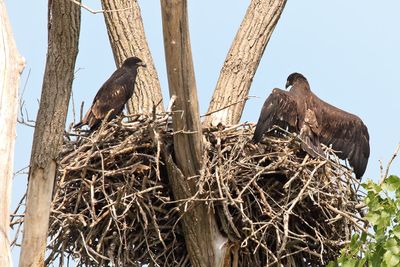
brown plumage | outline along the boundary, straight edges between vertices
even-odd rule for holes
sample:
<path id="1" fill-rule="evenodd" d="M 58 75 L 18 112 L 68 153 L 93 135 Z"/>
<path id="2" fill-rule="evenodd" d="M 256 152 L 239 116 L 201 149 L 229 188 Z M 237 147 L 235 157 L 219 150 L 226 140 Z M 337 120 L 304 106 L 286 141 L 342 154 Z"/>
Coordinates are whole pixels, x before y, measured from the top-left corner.
<path id="1" fill-rule="evenodd" d="M 291 87 L 289 91 L 274 89 L 264 103 L 254 134 L 253 139 L 254 144 L 261 141 L 263 135 L 275 125 L 289 129 L 289 131 L 299 133 L 304 143 L 301 147 L 312 156 L 323 155 L 320 143 L 330 146 L 336 151 L 339 158 L 348 160 L 354 171 L 357 178 L 361 179 L 366 169 L 370 152 L 369 141 L 369 136 L 367 128 L 359 117 L 344 111 L 329 104 L 320 99 L 311 90 L 307 80 L 301 73 L 293 73 L 287 78 L 286 88 Z"/>
<path id="2" fill-rule="evenodd" d="M 126 103 L 133 95 L 138 66 L 146 67 L 142 60 L 136 57 L 130 57 L 123 62 L 122 66 L 118 68 L 102 86 L 97 93 L 90 108 L 87 112 L 82 121 L 75 125 L 74 128 L 80 127 L 84 125 L 88 125 L 91 131 L 95 130 L 110 111 L 111 112 L 108 118 L 110 120 L 114 118 L 121 113 Z"/>

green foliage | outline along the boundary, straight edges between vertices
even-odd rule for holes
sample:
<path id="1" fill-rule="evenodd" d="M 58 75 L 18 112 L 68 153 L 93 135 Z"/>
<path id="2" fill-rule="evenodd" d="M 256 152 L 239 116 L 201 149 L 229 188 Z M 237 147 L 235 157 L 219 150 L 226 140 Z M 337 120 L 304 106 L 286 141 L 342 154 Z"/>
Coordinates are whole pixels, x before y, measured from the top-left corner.
<path id="1" fill-rule="evenodd" d="M 365 218 L 369 223 L 370 229 L 369 233 L 361 232 L 354 234 L 349 245 L 343 249 L 340 257 L 334 262 L 329 263 L 328 267 L 342 266 L 343 267 L 355 267 L 368 266 L 372 267 L 379 266 L 387 267 L 396 266 L 400 266 L 400 196 L 400 178 L 396 176 L 392 175 L 384 180 L 380 185 L 370 180 L 361 185 L 366 189 L 367 193 L 364 201 L 368 208 L 368 212 Z"/>

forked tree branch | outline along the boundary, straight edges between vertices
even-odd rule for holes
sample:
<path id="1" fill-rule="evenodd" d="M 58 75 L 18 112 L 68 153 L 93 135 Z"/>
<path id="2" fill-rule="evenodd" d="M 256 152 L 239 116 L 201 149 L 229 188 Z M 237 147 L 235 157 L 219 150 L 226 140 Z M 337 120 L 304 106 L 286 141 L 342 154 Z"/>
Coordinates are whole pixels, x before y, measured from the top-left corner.
<path id="1" fill-rule="evenodd" d="M 205 123 L 215 125 L 221 122 L 225 124 L 235 124 L 239 122 L 246 102 L 238 100 L 245 99 L 248 95 L 253 78 L 268 42 L 286 4 L 286 0 L 252 0 L 250 4 L 226 58 L 219 77 L 208 111 L 211 115 L 205 118 Z M 226 109 L 223 109 L 218 112 L 213 112 L 231 103 L 238 103 Z"/>
<path id="2" fill-rule="evenodd" d="M 161 0 L 163 25 L 164 43 L 170 96 L 177 96 L 173 106 L 174 148 L 175 161 L 167 151 L 164 154 L 166 161 L 171 187 L 176 200 L 193 198 L 196 191 L 196 182 L 200 176 L 202 164 L 202 135 L 195 79 L 189 36 L 187 5 L 187 0 Z M 187 249 L 193 266 L 197 267 L 206 266 L 222 266 L 226 249 L 226 239 L 219 233 L 214 214 L 208 212 L 207 206 L 202 203 L 195 203 L 187 211 L 183 211 L 183 216 L 181 222 Z"/>

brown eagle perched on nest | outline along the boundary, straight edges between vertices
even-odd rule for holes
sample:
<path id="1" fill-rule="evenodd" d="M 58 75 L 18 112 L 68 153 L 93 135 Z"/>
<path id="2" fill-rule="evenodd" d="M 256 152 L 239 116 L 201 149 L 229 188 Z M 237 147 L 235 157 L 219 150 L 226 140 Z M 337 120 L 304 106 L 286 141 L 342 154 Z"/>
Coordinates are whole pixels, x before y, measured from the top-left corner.
<path id="1" fill-rule="evenodd" d="M 344 111 L 329 104 L 320 99 L 310 90 L 310 86 L 306 78 L 301 73 L 292 73 L 287 77 L 286 89 L 291 86 L 290 90 L 286 91 L 275 88 L 266 100 L 262 108 L 259 119 L 257 123 L 252 142 L 257 143 L 261 141 L 263 135 L 275 125 L 279 126 L 283 128 L 288 128 L 290 132 L 295 132 L 300 134 L 300 139 L 304 142 L 301 148 L 312 156 L 320 155 L 324 155 L 320 143 L 330 146 L 336 151 L 337 156 L 341 159 L 347 159 L 352 167 L 357 178 L 361 179 L 366 169 L 370 152 L 368 129 L 359 117 Z"/>
<path id="2" fill-rule="evenodd" d="M 82 121 L 73 126 L 77 128 L 87 124 L 90 128 L 90 131 L 97 129 L 100 125 L 103 119 L 110 113 L 108 120 L 111 120 L 121 113 L 127 101 L 133 96 L 135 81 L 137 74 L 138 67 L 146 67 L 142 60 L 136 57 L 131 57 L 126 59 L 123 63 L 102 86 L 97 93 L 90 108 L 87 112 Z"/>

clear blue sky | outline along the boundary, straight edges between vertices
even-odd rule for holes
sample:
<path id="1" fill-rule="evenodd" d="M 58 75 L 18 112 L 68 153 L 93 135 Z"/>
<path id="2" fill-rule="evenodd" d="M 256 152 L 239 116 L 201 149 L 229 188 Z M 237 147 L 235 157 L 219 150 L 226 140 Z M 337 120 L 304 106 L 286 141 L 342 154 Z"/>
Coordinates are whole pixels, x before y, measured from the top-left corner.
<path id="1" fill-rule="evenodd" d="M 389 160 L 400 140 L 400 90 L 399 86 L 400 38 L 399 30 L 400 22 L 400 0 L 388 0 L 379 2 L 370 0 L 345 0 L 331 1 L 309 0 L 307 1 L 289 1 L 268 45 L 251 87 L 250 95 L 258 97 L 248 101 L 241 121 L 256 121 L 264 100 L 274 87 L 284 88 L 287 76 L 294 71 L 303 73 L 308 79 L 314 92 L 327 102 L 361 117 L 369 129 L 371 148 L 371 155 L 364 179 L 371 178 L 376 180 L 379 175 L 379 159 L 385 163 Z M 201 112 L 205 113 L 217 80 L 220 69 L 249 2 L 241 0 L 208 0 L 198 1 L 189 1 L 189 12 L 192 46 Z M 22 97 L 30 117 L 34 120 L 38 108 L 47 47 L 47 1 L 6 0 L 8 10 L 18 48 L 27 63 L 21 82 L 21 89 L 26 88 Z M 115 66 L 106 31 L 102 14 L 95 15 L 83 10 L 79 54 L 76 66 L 79 70 L 76 75 L 73 88 L 75 103 L 83 101 L 88 105 L 99 88 L 114 70 Z M 161 82 L 164 98 L 168 100 L 168 92 L 162 38 L 162 30 L 159 0 L 139 0 L 142 11 L 146 33 Z M 29 165 L 33 129 L 19 125 L 17 131 L 15 162 L 15 171 Z M 26 189 L 26 176 L 15 177 L 13 189 L 13 208 Z M 390 172 L 400 175 L 400 160 L 396 160 Z M 101 9 L 97 1 L 84 1 L 94 9 Z M 73 121 L 70 113 L 66 123 Z"/>

